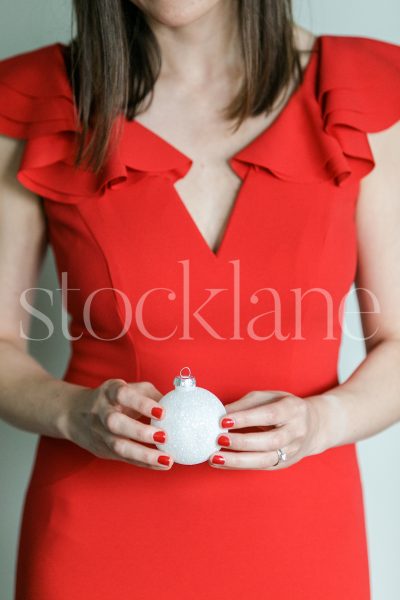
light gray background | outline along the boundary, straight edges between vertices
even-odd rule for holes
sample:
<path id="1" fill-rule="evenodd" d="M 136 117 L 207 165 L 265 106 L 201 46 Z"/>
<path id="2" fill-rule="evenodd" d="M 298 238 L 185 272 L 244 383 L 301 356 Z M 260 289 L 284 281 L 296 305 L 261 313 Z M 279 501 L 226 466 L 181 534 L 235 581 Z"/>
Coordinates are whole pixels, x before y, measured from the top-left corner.
<path id="1" fill-rule="evenodd" d="M 400 596 L 400 571 L 399 567 L 400 545 L 400 470 L 398 464 L 400 452 L 400 423 L 375 436 L 358 444 L 358 453 L 361 466 L 366 508 L 373 600 L 398 600 Z M 0 599 L 12 600 L 16 551 L 23 498 L 31 468 L 37 437 L 0 422 Z M 398 0 L 334 0 L 295 0 L 296 21 L 316 33 L 338 33 L 367 36 L 400 43 L 400 4 Z M 70 37 L 70 0 L 0 0 L 0 58 L 56 41 L 66 41 Z M 31 348 L 32 354 L 56 376 L 62 376 L 70 351 L 56 325 L 56 335 L 46 342 L 35 343 Z M 340 381 L 345 380 L 364 358 L 364 345 L 345 336 L 342 343 L 339 370 Z M 347 304 L 346 325 L 353 336 L 362 338 L 357 302 L 350 298 Z M 53 257 L 50 250 L 38 286 L 57 289 Z M 38 296 L 37 305 L 58 323 L 61 308 L 59 298 L 53 307 L 49 307 L 48 298 Z M 33 337 L 43 336 L 46 332 L 34 326 Z"/>

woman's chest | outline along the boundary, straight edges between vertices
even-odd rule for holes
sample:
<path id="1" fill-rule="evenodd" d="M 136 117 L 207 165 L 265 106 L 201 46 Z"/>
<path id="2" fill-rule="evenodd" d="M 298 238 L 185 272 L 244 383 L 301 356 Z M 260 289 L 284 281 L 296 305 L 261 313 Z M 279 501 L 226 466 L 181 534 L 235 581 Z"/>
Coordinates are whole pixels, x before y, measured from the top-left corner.
<path id="1" fill-rule="evenodd" d="M 174 188 L 173 183 L 167 175 L 156 174 L 139 177 L 136 183 L 94 198 L 87 198 L 75 204 L 47 201 L 46 208 L 49 220 L 50 234 L 60 275 L 67 272 L 70 295 L 69 309 L 75 319 L 81 320 L 85 307 L 89 310 L 95 324 L 104 333 L 113 322 L 112 315 L 119 314 L 123 323 L 128 313 L 134 321 L 147 318 L 158 333 L 182 323 L 183 316 L 199 309 L 207 322 L 221 325 L 224 321 L 228 332 L 235 312 L 240 311 L 248 321 L 263 313 L 274 311 L 278 307 L 286 324 L 293 319 L 296 296 L 317 289 L 319 311 L 329 299 L 336 305 L 348 291 L 354 276 L 356 265 L 356 235 L 354 218 L 355 190 L 347 187 L 345 191 L 327 183 L 317 185 L 284 183 L 261 169 L 251 166 L 242 182 L 236 202 L 217 253 L 212 252 Z"/>
<path id="2" fill-rule="evenodd" d="M 165 142 L 171 149 L 182 148 L 186 157 L 191 157 L 191 166 L 187 173 L 174 182 L 175 190 L 178 196 L 178 200 L 185 208 L 205 242 L 213 253 L 217 253 L 232 214 L 242 186 L 242 180 L 229 165 L 229 159 L 264 131 L 274 119 L 274 113 L 246 119 L 238 130 L 231 132 L 232 123 L 224 121 L 210 110 L 203 110 L 192 105 L 190 110 L 182 110 L 181 114 L 171 113 L 170 120 L 160 119 L 156 108 L 145 115 L 144 126 L 149 133 L 156 129 L 161 131 L 163 140 L 170 139 L 172 144 Z M 171 107 L 171 111 L 177 111 L 176 107 Z M 174 123 L 180 123 L 177 128 Z M 192 115 L 190 119 L 187 115 Z"/>

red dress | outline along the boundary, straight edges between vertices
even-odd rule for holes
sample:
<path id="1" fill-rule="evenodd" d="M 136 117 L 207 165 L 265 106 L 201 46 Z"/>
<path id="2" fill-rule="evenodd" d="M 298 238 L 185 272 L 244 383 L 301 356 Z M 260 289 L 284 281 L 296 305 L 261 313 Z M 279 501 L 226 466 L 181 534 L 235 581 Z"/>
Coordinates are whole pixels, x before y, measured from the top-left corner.
<path id="1" fill-rule="evenodd" d="M 70 333 L 76 337 L 64 380 L 94 388 L 108 378 L 119 377 L 131 382 L 149 380 L 164 394 L 172 388 L 172 378 L 188 364 L 200 385 L 213 391 L 226 404 L 254 389 L 277 389 L 308 397 L 336 386 L 343 300 L 354 279 L 357 262 L 355 212 L 360 182 L 375 166 L 366 133 L 383 130 L 400 119 L 400 46 L 363 37 L 325 35 L 318 37 L 303 80 L 275 122 L 228 161 L 243 182 L 218 251 L 212 253 L 173 185 L 190 170 L 191 159 L 137 121 L 125 123 L 123 138 L 99 175 L 72 166 L 76 127 L 72 95 L 63 60 L 64 45 L 56 43 L 0 61 L 0 132 L 27 141 L 17 178 L 24 186 L 42 197 L 59 274 L 67 273 Z M 367 600 L 370 596 L 368 560 L 361 479 L 355 444 L 336 447 L 279 470 L 221 470 L 206 463 L 190 466 L 176 464 L 168 471 L 151 470 L 97 457 L 68 441 L 41 435 L 25 500 L 18 556 L 16 600 L 113 600 L 154 599 L 239 600 L 257 598 L 284 600 Z M 318 293 L 309 293 L 303 303 L 300 334 L 295 328 L 295 287 L 304 291 L 317 287 L 329 291 L 333 304 L 332 331 L 327 335 L 326 299 Z M 266 288 L 275 288 L 281 303 L 281 336 L 275 334 L 274 297 Z M 83 307 L 92 293 L 91 314 L 92 335 L 83 318 Z M 120 334 L 131 305 L 133 314 L 127 333 Z M 187 320 L 182 319 L 185 296 L 191 305 Z"/>

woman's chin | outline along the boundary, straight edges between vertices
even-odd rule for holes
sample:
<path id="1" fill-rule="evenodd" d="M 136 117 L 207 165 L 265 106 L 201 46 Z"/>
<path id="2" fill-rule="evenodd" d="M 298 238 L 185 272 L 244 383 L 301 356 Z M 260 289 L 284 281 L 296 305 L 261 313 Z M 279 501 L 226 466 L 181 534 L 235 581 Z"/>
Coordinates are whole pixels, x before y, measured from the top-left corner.
<path id="1" fill-rule="evenodd" d="M 155 21 L 169 27 L 174 28 L 188 26 L 207 14 L 211 9 L 224 0 L 188 0 L 184 2 L 181 0 L 131 0 L 136 6 Z"/>

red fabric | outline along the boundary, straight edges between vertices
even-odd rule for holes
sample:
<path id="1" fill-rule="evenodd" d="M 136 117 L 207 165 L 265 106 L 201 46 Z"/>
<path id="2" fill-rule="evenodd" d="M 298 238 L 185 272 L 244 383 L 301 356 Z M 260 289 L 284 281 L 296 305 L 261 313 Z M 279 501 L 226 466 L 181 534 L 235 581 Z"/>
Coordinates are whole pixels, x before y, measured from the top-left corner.
<path id="1" fill-rule="evenodd" d="M 357 266 L 355 212 L 360 180 L 375 167 L 366 133 L 385 129 L 400 118 L 400 48 L 394 44 L 360 37 L 326 35 L 318 37 L 303 81 L 273 124 L 228 161 L 243 182 L 218 252 L 212 253 L 172 184 L 190 170 L 192 160 L 139 122 L 124 122 L 123 138 L 99 175 L 73 167 L 73 151 L 77 130 L 74 106 L 63 60 L 63 44 L 57 43 L 0 61 L 0 133 L 27 140 L 17 179 L 43 199 L 58 271 L 68 273 L 70 333 L 83 336 L 72 342 L 72 352 L 64 380 L 92 387 L 111 377 L 151 381 L 164 394 L 181 367 L 189 365 L 201 386 L 212 389 L 226 404 L 255 389 L 280 389 L 305 397 L 327 390 L 338 383 L 337 364 L 341 333 L 341 302 L 352 284 Z M 88 600 L 178 598 L 233 600 L 259 597 L 286 600 L 367 600 L 370 596 L 362 488 L 355 444 L 336 447 L 278 471 L 213 469 L 206 463 L 189 467 L 177 464 L 167 473 L 98 458 L 68 441 L 41 436 L 25 500 L 18 559 L 16 600 Z M 303 310 L 301 338 L 295 337 L 293 289 L 320 287 L 330 291 L 334 306 L 333 339 L 326 339 L 326 302 L 317 294 L 309 294 Z M 284 341 L 271 336 L 274 304 L 264 287 L 275 288 L 281 296 Z M 190 334 L 183 336 L 182 326 L 184 268 L 190 270 Z M 233 278 L 235 260 L 240 262 L 240 331 L 232 331 L 234 313 Z M 100 340 L 90 335 L 82 318 L 85 299 L 101 287 L 92 304 L 92 325 Z M 163 339 L 150 339 L 138 325 L 135 309 L 143 293 L 161 287 L 146 300 L 142 317 L 150 334 Z M 135 312 L 128 333 L 116 340 L 126 317 L 123 296 L 111 288 L 125 292 Z M 256 334 L 267 339 L 254 339 L 246 326 L 253 321 Z M 208 329 L 192 313 L 205 303 L 201 313 Z M 221 290 L 208 304 L 210 288 Z"/>

